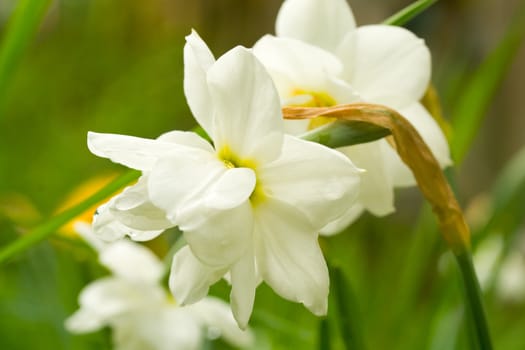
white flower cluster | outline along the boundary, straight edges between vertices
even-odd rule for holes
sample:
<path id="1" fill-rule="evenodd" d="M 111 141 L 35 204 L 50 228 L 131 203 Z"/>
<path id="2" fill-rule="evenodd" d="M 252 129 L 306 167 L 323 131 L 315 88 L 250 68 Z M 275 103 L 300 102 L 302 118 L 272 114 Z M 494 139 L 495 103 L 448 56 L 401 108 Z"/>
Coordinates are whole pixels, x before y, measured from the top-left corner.
<path id="1" fill-rule="evenodd" d="M 149 250 L 143 246 L 128 240 L 105 243 L 96 238 L 88 224 L 78 221 L 75 225 L 76 231 L 98 251 L 100 263 L 109 269 L 113 275 L 96 280 L 83 289 L 79 297 L 80 309 L 66 320 L 66 328 L 72 333 L 84 333 L 98 330 L 109 325 L 113 331 L 113 343 L 116 350 L 201 350 L 203 339 L 220 336 L 233 345 L 240 347 L 250 346 L 254 340 L 251 331 L 242 331 L 238 327 L 227 304 L 221 300 L 211 297 L 204 298 L 200 302 L 183 308 L 165 291 L 160 282 L 164 272 L 163 263 Z"/>
<path id="2" fill-rule="evenodd" d="M 92 153 L 142 172 L 141 179 L 99 209 L 93 224 L 94 233 L 103 240 L 114 241 L 127 235 L 135 241 L 150 240 L 175 225 L 183 232 L 186 245 L 175 253 L 170 274 L 170 288 L 175 300 L 182 305 L 189 305 L 205 298 L 211 285 L 226 276 L 231 284 L 231 305 L 234 317 L 241 328 L 246 328 L 253 308 L 256 287 L 263 281 L 284 298 L 303 304 L 316 315 L 326 315 L 329 285 L 328 270 L 318 242 L 319 233 L 332 234 L 344 228 L 366 209 L 376 215 L 385 215 L 393 211 L 393 187 L 416 184 L 410 172 L 387 142 L 382 140 L 335 150 L 301 139 L 299 134 L 330 121 L 320 117 L 310 121 L 283 121 L 281 110 L 282 106 L 328 106 L 345 103 L 362 102 L 381 104 L 397 110 L 411 122 L 421 134 L 442 166 L 450 164 L 448 145 L 438 125 L 419 102 L 429 83 L 431 69 L 429 52 L 423 41 L 404 29 L 383 24 L 356 28 L 352 13 L 345 0 L 286 0 L 279 13 L 276 26 L 277 36 L 265 36 L 251 49 L 236 47 L 216 60 L 203 40 L 194 31 L 187 37 L 184 49 L 184 91 L 193 115 L 211 139 L 211 143 L 191 132 L 171 131 L 153 140 L 114 134 L 88 133 L 88 146 Z M 136 279 L 132 269 L 128 278 Z"/>

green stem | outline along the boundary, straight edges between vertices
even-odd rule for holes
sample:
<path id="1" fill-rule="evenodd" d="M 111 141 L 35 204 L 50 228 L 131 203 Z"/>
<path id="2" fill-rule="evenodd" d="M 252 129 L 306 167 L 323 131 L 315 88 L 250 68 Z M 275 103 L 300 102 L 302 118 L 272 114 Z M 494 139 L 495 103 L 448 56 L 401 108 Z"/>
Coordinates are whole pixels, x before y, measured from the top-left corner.
<path id="1" fill-rule="evenodd" d="M 474 268 L 470 252 L 466 251 L 455 255 L 464 283 L 468 307 L 471 318 L 479 344 L 479 348 L 482 350 L 492 350 L 492 345 L 489 330 L 485 313 L 482 302 L 481 290 L 479 284 Z"/>
<path id="2" fill-rule="evenodd" d="M 332 348 L 331 343 L 329 324 L 329 321 L 327 317 L 325 317 L 320 319 L 319 324 L 319 350 L 329 350 Z"/>
<path id="3" fill-rule="evenodd" d="M 340 331 L 346 350 L 360 350 L 365 349 L 364 343 L 358 326 L 355 321 L 356 317 L 354 316 L 359 315 L 353 292 L 349 284 L 345 279 L 344 275 L 341 269 L 337 267 L 330 267 L 330 278 L 332 287 L 332 291 L 334 294 L 335 305 L 338 315 Z"/>
<path id="4" fill-rule="evenodd" d="M 429 204 L 425 202 L 421 209 L 417 223 L 413 230 L 403 258 L 403 263 L 400 270 L 396 272 L 396 287 L 392 292 L 392 298 L 397 301 L 391 305 L 391 311 L 383 319 L 388 323 L 387 327 L 393 330 L 393 334 L 400 340 L 394 343 L 398 345 L 393 347 L 393 349 L 403 349 L 407 346 L 401 339 L 406 335 L 408 330 L 403 321 L 409 319 L 417 312 L 414 302 L 423 288 L 429 264 L 440 238 L 434 215 Z"/>
<path id="5" fill-rule="evenodd" d="M 45 239 L 72 219 L 84 212 L 94 205 L 102 201 L 112 194 L 139 177 L 141 173 L 133 170 L 127 172 L 79 204 L 63 212 L 29 232 L 20 238 L 0 250 L 0 265 L 12 257 Z"/>
<path id="6" fill-rule="evenodd" d="M 16 67 L 46 12 L 51 0 L 20 0 L 10 20 L 0 48 L 0 110 L 7 91 L 10 79 L 14 72 Z"/>
<path id="7" fill-rule="evenodd" d="M 422 12 L 438 0 L 418 0 L 404 8 L 395 14 L 383 21 L 383 24 L 400 26 L 406 23 L 416 16 Z"/>

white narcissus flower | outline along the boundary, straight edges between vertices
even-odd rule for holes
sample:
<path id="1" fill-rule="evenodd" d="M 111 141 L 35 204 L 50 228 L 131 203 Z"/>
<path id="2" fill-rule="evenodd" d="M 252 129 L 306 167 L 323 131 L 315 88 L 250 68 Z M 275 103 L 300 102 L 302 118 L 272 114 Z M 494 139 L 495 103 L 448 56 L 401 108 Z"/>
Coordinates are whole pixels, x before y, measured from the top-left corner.
<path id="1" fill-rule="evenodd" d="M 99 238 L 105 241 L 114 241 L 127 235 L 135 241 L 145 241 L 150 240 L 156 237 L 166 229 L 175 226 L 172 222 L 167 219 L 164 211 L 154 206 L 148 196 L 147 185 L 147 175 L 143 175 L 135 185 L 128 187 L 121 193 L 115 196 L 107 203 L 98 208 L 93 218 L 93 230 Z"/>
<path id="2" fill-rule="evenodd" d="M 522 303 L 525 299 L 525 267 L 525 238 L 523 237 L 514 244 L 510 250 L 506 251 L 504 245 L 504 241 L 501 235 L 495 234 L 480 242 L 476 248 L 473 258 L 474 266 L 483 290 L 487 290 L 493 285 L 498 296 L 505 301 L 515 303 Z"/>
<path id="3" fill-rule="evenodd" d="M 429 84 L 431 72 L 430 53 L 423 41 L 404 28 L 385 25 L 369 25 L 356 28 L 354 18 L 346 0 L 285 0 L 278 14 L 276 24 L 277 37 L 266 35 L 254 45 L 254 52 L 268 70 L 276 85 L 283 105 L 321 107 L 356 102 L 365 102 L 384 105 L 396 110 L 411 122 L 429 146 L 443 168 L 451 164 L 447 142 L 440 128 L 428 112 L 419 102 Z M 362 176 L 361 188 L 358 203 L 349 207 L 346 215 L 324 228 L 323 233 L 330 234 L 338 232 L 358 217 L 365 209 L 379 217 L 394 212 L 394 187 L 415 186 L 415 180 L 408 168 L 384 139 L 374 142 L 341 148 L 342 152 L 348 155 L 356 165 L 366 171 Z M 288 130 L 291 134 L 299 134 L 330 121 L 326 118 L 317 118 L 311 121 L 286 121 Z"/>
<path id="4" fill-rule="evenodd" d="M 237 46 L 216 61 L 205 43 L 195 32 L 188 36 L 184 50 L 185 62 L 184 88 L 189 105 L 198 122 L 213 140 L 213 145 L 193 133 L 174 131 L 153 140 L 120 135 L 89 133 L 88 146 L 93 153 L 143 172 L 143 180 L 129 190 L 135 197 L 116 200 L 110 209 L 113 218 L 131 228 L 146 231 L 176 225 L 182 230 L 188 245 L 175 255 L 170 278 L 172 293 L 183 305 L 199 300 L 207 294 L 210 285 L 229 273 L 232 285 L 231 300 L 233 313 L 240 326 L 245 328 L 252 311 L 256 287 L 263 279 L 283 298 L 302 303 L 316 315 L 326 314 L 329 284 L 327 267 L 317 241 L 319 230 L 342 215 L 357 197 L 359 181 L 358 171 L 348 158 L 329 148 L 284 134 L 280 100 L 272 80 L 264 68 L 248 49 Z M 147 223 L 157 217 L 158 209 L 166 213 L 154 228 Z"/>
<path id="5" fill-rule="evenodd" d="M 506 257 L 501 266 L 496 284 L 496 289 L 498 293 L 503 299 L 516 303 L 523 303 L 525 300 L 525 253 L 516 250 L 510 253 L 510 255 Z"/>
<path id="6" fill-rule="evenodd" d="M 203 299 L 198 303 L 184 307 L 179 306 L 161 286 L 160 281 L 163 274 L 163 264 L 147 248 L 127 240 L 123 240 L 97 247 L 101 249 L 99 257 L 101 263 L 109 269 L 113 275 L 96 280 L 83 289 L 79 297 L 80 309 L 66 320 L 66 328 L 72 333 L 85 333 L 95 331 L 107 326 L 111 327 L 113 332 L 113 342 L 116 349 L 125 350 L 142 350 L 146 349 L 165 350 L 184 350 L 201 349 L 203 340 L 209 335 L 220 336 L 233 345 L 242 347 L 251 345 L 253 336 L 250 331 L 240 331 L 227 304 L 218 299 L 209 297 Z"/>

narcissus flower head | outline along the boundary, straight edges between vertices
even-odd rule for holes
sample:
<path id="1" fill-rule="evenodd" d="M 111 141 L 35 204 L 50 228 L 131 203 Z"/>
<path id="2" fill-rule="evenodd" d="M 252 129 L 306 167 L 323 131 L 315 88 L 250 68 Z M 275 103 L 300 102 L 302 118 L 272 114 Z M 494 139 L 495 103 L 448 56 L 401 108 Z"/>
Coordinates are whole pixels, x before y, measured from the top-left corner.
<path id="1" fill-rule="evenodd" d="M 276 29 L 277 37 L 268 35 L 259 40 L 254 46 L 254 52 L 268 70 L 276 85 L 284 106 L 324 107 L 355 102 L 365 102 L 384 105 L 397 111 L 414 125 L 443 167 L 451 164 L 447 141 L 436 122 L 419 102 L 429 84 L 431 72 L 430 52 L 422 40 L 406 29 L 387 25 L 372 25 L 356 27 L 354 17 L 346 0 L 285 0 L 277 16 Z M 340 148 L 359 167 L 367 171 L 363 173 L 358 203 L 349 207 L 345 215 L 324 228 L 323 232 L 328 234 L 338 232 L 359 216 L 365 209 L 380 217 L 394 211 L 394 187 L 415 185 L 415 181 L 410 171 L 384 139 L 375 142 Z M 287 121 L 286 129 L 293 134 L 299 134 L 332 121 L 327 118 L 319 117 L 312 120 Z"/>
<path id="2" fill-rule="evenodd" d="M 88 137 L 89 148 L 94 153 L 143 172 L 143 178 L 136 187 L 127 190 L 135 195 L 119 198 L 111 205 L 112 215 L 129 219 L 124 222 L 127 227 L 146 231 L 176 225 L 182 230 L 188 245 L 175 255 L 171 275 L 172 291 L 178 301 L 188 303 L 201 299 L 207 293 L 209 286 L 229 272 L 232 285 L 231 297 L 233 313 L 241 327 L 245 327 L 252 311 L 256 286 L 264 279 L 280 296 L 302 303 L 317 315 L 326 314 L 328 289 L 328 274 L 326 265 L 317 241 L 319 230 L 343 214 L 348 204 L 354 202 L 357 196 L 359 181 L 358 171 L 348 158 L 329 148 L 284 134 L 280 101 L 274 83 L 263 66 L 248 49 L 238 46 L 216 60 L 206 45 L 195 32 L 188 36 L 184 50 L 185 64 L 184 88 L 189 105 L 196 119 L 212 139 L 213 145 L 193 133 L 173 131 L 153 140 L 117 135 L 90 133 Z M 154 227 L 150 223 L 160 210 L 164 214 Z"/>
<path id="3" fill-rule="evenodd" d="M 96 280 L 83 289 L 79 297 L 80 309 L 66 320 L 66 328 L 73 333 L 86 333 L 95 331 L 107 326 L 112 328 L 115 349 L 179 349 L 183 350 L 200 349 L 208 332 L 221 336 L 228 342 L 237 346 L 249 346 L 252 342 L 252 335 L 250 331 L 242 331 L 238 328 L 227 304 L 219 299 L 208 297 L 193 305 L 181 307 L 160 284 L 164 269 L 163 263 L 147 248 L 127 240 L 105 244 L 101 242 L 95 246 L 99 251 L 100 262 L 110 270 L 112 275 Z M 80 229 L 90 231 L 89 227 L 80 227 Z M 82 234 L 89 235 L 89 231 Z"/>

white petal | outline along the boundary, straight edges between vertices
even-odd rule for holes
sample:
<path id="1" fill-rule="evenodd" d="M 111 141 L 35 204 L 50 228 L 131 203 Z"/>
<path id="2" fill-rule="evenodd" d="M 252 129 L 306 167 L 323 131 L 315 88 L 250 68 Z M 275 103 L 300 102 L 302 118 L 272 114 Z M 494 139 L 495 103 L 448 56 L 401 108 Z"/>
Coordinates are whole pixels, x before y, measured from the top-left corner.
<path id="1" fill-rule="evenodd" d="M 355 29 L 355 20 L 346 0 L 287 0 L 283 4 L 278 14 L 276 22 L 276 32 L 278 36 L 295 38 L 334 52 L 347 33 Z"/>
<path id="2" fill-rule="evenodd" d="M 220 210 L 201 208 L 190 213 L 180 213 L 181 220 L 189 224 L 179 224 L 179 228 L 184 232 L 184 236 L 196 257 L 207 265 L 221 267 L 228 266 L 239 259 L 245 252 L 251 241 L 251 236 L 253 228 L 253 215 L 250 201 L 246 201 L 237 207 L 226 210 Z"/>
<path id="3" fill-rule="evenodd" d="M 366 171 L 361 174 L 361 185 L 358 199 L 358 203 L 373 214 L 377 216 L 383 216 L 391 213 L 395 210 L 394 205 L 394 196 L 392 179 L 385 156 L 384 147 L 390 147 L 385 140 L 371 142 L 342 148 L 338 149 L 348 156 L 357 166 Z"/>
<path id="4" fill-rule="evenodd" d="M 173 150 L 175 146 L 169 143 L 161 142 L 155 140 L 115 134 L 105 134 L 88 132 L 88 148 L 94 154 L 101 157 L 107 158 L 115 162 L 137 170 L 149 170 L 159 157 L 164 154 Z"/>
<path id="5" fill-rule="evenodd" d="M 74 229 L 92 248 L 98 252 L 102 251 L 106 247 L 107 243 L 95 234 L 93 231 L 92 225 L 82 221 L 78 221 L 74 223 Z"/>
<path id="6" fill-rule="evenodd" d="M 442 130 L 435 120 L 425 108 L 419 103 L 417 102 L 405 108 L 399 110 L 399 113 L 403 116 L 414 126 L 425 142 L 428 145 L 436 159 L 442 168 L 445 168 L 452 165 L 452 161 L 450 157 L 450 152 L 447 140 Z"/>
<path id="7" fill-rule="evenodd" d="M 121 223 L 116 220 L 114 216 L 109 209 L 111 202 L 102 205 L 98 208 L 93 218 L 92 226 L 94 235 L 98 238 L 106 242 L 110 242 L 115 241 L 122 238 L 127 234 L 126 230 Z"/>
<path id="8" fill-rule="evenodd" d="M 177 211 L 181 209 L 182 204 L 207 188 L 210 184 L 218 179 L 227 169 L 225 165 L 213 154 L 201 150 L 196 148 L 188 148 L 187 151 L 175 153 L 171 155 L 163 157 L 156 163 L 149 175 L 148 184 L 149 195 L 154 205 L 165 211 L 169 220 L 175 223 Z"/>
<path id="9" fill-rule="evenodd" d="M 285 133 L 292 135 L 300 135 L 307 132 L 309 127 L 310 121 L 311 120 L 305 119 L 303 120 L 285 120 L 284 123 L 284 127 Z"/>
<path id="10" fill-rule="evenodd" d="M 193 29 L 192 33 L 186 37 L 186 43 L 184 47 L 184 92 L 191 110 L 197 121 L 212 138 L 213 136 L 213 108 L 207 84 L 206 77 L 207 72 L 214 63 L 215 59 L 213 55 L 205 43 Z"/>
<path id="11" fill-rule="evenodd" d="M 202 331 L 200 321 L 184 308 L 169 305 L 163 305 L 163 307 L 143 311 L 125 318 L 120 319 L 112 324 L 113 338 L 113 342 L 117 350 L 142 350 L 146 349 L 165 350 L 197 350 L 201 348 L 202 342 Z"/>
<path id="12" fill-rule="evenodd" d="M 310 223 L 306 216 L 290 205 L 274 200 L 261 203 L 257 208 L 256 217 L 256 226 L 254 232 L 257 266 L 263 278 L 278 294 L 287 299 L 302 303 L 316 315 L 325 315 L 327 310 L 327 301 L 329 285 L 328 270 L 317 240 L 316 230 Z"/>
<path id="13" fill-rule="evenodd" d="M 199 321 L 190 310 L 174 306 L 165 308 L 159 312 L 153 312 L 148 315 L 150 319 L 146 326 L 143 320 L 139 331 L 144 334 L 144 338 L 147 338 L 152 346 L 151 349 L 160 350 L 201 350 L 204 336 L 202 326 Z"/>
<path id="14" fill-rule="evenodd" d="M 230 273 L 232 287 L 230 297 L 233 315 L 238 324 L 241 329 L 246 329 L 249 320 L 252 313 L 255 296 L 255 291 L 258 284 L 258 278 L 255 269 L 253 251 L 251 249 L 238 261 L 232 267 Z"/>
<path id="15" fill-rule="evenodd" d="M 329 52 L 312 45 L 294 39 L 282 38 L 266 35 L 255 44 L 253 50 L 256 56 L 270 73 L 282 98 L 288 98 L 294 95 L 294 90 L 299 90 L 328 93 L 326 83 L 329 78 L 338 77 L 344 67 L 337 57 Z"/>
<path id="16" fill-rule="evenodd" d="M 215 148 L 220 152 L 224 149 L 230 149 L 236 157 L 243 159 L 248 158 L 258 162 L 271 160 L 278 156 L 281 147 L 283 134 L 282 127 L 282 117 L 279 97 L 270 77 L 262 65 L 253 55 L 250 51 L 242 47 L 236 47 L 228 52 L 219 59 L 208 72 L 208 80 L 210 92 L 215 109 L 214 120 L 214 136 Z"/>
<path id="17" fill-rule="evenodd" d="M 126 235 L 128 235 L 133 239 L 137 241 L 143 241 L 150 240 L 158 236 L 164 231 L 163 229 L 155 230 L 139 230 L 131 228 L 125 225 L 117 219 L 110 208 L 114 205 L 115 196 L 110 202 L 103 205 L 98 208 L 93 220 L 92 226 L 94 235 L 100 239 L 107 242 L 112 242 L 122 238 Z"/>
<path id="18" fill-rule="evenodd" d="M 506 299 L 511 302 L 522 303 L 525 297 L 525 281 L 523 277 L 525 273 L 524 256 L 518 251 L 511 251 L 510 254 L 506 256 L 500 268 L 496 283 L 496 292 L 504 299 Z"/>
<path id="19" fill-rule="evenodd" d="M 362 96 L 356 91 L 348 83 L 343 80 L 339 78 L 331 78 L 326 80 L 326 90 L 331 97 L 335 100 L 337 104 L 342 104 L 353 103 L 362 101 Z"/>
<path id="20" fill-rule="evenodd" d="M 106 325 L 106 320 L 101 319 L 98 314 L 85 309 L 80 309 L 72 315 L 65 320 L 65 327 L 69 332 L 76 333 L 86 333 L 93 332 L 100 329 Z"/>
<path id="21" fill-rule="evenodd" d="M 473 256 L 473 261 L 475 269 L 481 288 L 484 290 L 489 286 L 493 279 L 495 271 L 497 268 L 503 252 L 503 239 L 499 234 L 494 236 L 490 236 L 479 243 Z"/>
<path id="22" fill-rule="evenodd" d="M 233 208 L 248 200 L 254 189 L 255 188 L 256 180 L 255 172 L 251 169 L 247 168 L 234 168 L 227 171 L 214 183 L 210 187 L 206 192 L 203 200 L 206 206 L 210 208 L 224 210 Z"/>
<path id="23" fill-rule="evenodd" d="M 143 308 L 147 308 L 163 302 L 165 298 L 164 290 L 159 286 L 144 285 L 140 283 L 134 283 L 123 279 L 112 277 L 99 279 L 90 284 L 81 291 L 79 298 L 80 309 L 92 314 L 96 314 L 102 324 L 106 324 L 128 312 L 134 312 Z"/>
<path id="24" fill-rule="evenodd" d="M 331 236 L 339 233 L 346 228 L 360 217 L 364 210 L 363 204 L 356 203 L 347 210 L 342 216 L 335 220 L 331 222 L 320 230 L 320 234 L 324 236 Z"/>
<path id="25" fill-rule="evenodd" d="M 204 325 L 208 328 L 209 332 L 218 332 L 218 335 L 231 344 L 238 347 L 248 347 L 252 345 L 254 340 L 253 333 L 249 330 L 244 331 L 240 330 L 232 314 L 230 307 L 223 301 L 214 297 L 208 297 L 201 300 L 202 301 L 186 307 L 187 309 L 191 308 L 191 312 L 201 319 Z"/>
<path id="26" fill-rule="evenodd" d="M 266 194 L 271 197 L 287 203 L 303 211 L 310 220 L 313 226 L 320 229 L 343 214 L 347 209 L 355 203 L 359 190 L 360 179 L 358 170 L 349 159 L 339 152 L 313 142 L 304 141 L 286 134 L 281 157 L 275 161 L 261 168 L 258 173 L 260 182 Z"/>
<path id="27" fill-rule="evenodd" d="M 431 67 L 430 53 L 423 40 L 417 37 L 409 31 L 400 27 L 380 25 L 358 27 L 356 35 L 356 54 L 353 68 L 351 84 L 368 102 L 384 104 L 392 108 L 400 108 L 417 101 L 422 97 L 430 81 Z"/>
<path id="28" fill-rule="evenodd" d="M 355 64 L 356 38 L 357 36 L 356 31 L 351 31 L 346 34 L 336 51 L 336 54 L 340 61 L 344 63 L 342 75 L 342 78 L 349 82 L 353 81 L 353 68 Z"/>
<path id="29" fill-rule="evenodd" d="M 446 139 L 440 127 L 424 107 L 420 103 L 416 102 L 409 106 L 400 110 L 400 114 L 404 116 L 416 129 L 430 149 L 441 167 L 445 168 L 453 164 L 450 156 L 449 147 Z M 401 159 L 395 150 L 389 146 L 385 146 L 384 150 L 388 163 L 389 171 L 392 175 L 393 183 L 396 187 L 407 187 L 416 185 L 416 181 L 411 170 L 408 167 Z"/>
<path id="30" fill-rule="evenodd" d="M 163 134 L 157 138 L 158 141 L 174 143 L 174 144 L 183 145 L 188 147 L 201 149 L 208 152 L 214 152 L 213 146 L 207 141 L 194 132 L 174 130 Z"/>
<path id="31" fill-rule="evenodd" d="M 188 246 L 185 246 L 176 253 L 173 258 L 169 282 L 170 289 L 176 301 L 183 305 L 187 304 L 191 304 L 198 301 L 207 295 L 210 286 L 218 281 L 226 272 L 226 268 L 219 269 L 210 267 L 201 263 L 193 254 Z"/>
<path id="32" fill-rule="evenodd" d="M 102 264 L 112 271 L 114 275 L 118 276 L 130 281 L 134 281 L 138 283 L 150 284 L 155 285 L 160 279 L 164 272 L 164 267 L 162 262 L 148 249 L 141 245 L 125 240 L 121 240 L 106 246 L 99 256 L 99 259 Z"/>
<path id="33" fill-rule="evenodd" d="M 123 192 L 112 199 L 109 209 L 116 219 L 124 225 L 135 230 L 147 231 L 158 230 L 164 230 L 174 225 L 166 218 L 166 213 L 162 210 L 151 203 L 148 192 L 147 185 L 147 176 L 142 176 L 135 185 L 126 188 Z"/>

